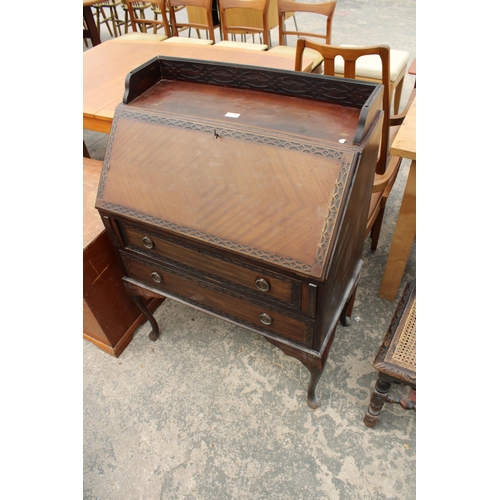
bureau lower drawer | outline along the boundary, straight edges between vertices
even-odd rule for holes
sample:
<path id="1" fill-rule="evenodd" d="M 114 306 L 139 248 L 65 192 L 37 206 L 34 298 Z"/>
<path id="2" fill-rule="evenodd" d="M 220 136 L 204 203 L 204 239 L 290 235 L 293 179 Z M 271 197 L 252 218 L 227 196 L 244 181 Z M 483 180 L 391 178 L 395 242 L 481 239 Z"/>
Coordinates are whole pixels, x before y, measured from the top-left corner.
<path id="1" fill-rule="evenodd" d="M 149 231 L 126 224 L 121 223 L 120 227 L 126 246 L 132 249 L 136 248 L 143 252 L 150 253 L 153 258 L 158 255 L 193 268 L 209 275 L 213 278 L 219 278 L 246 288 L 251 292 L 260 296 L 265 300 L 269 297 L 296 309 L 300 308 L 301 281 L 237 261 L 233 261 L 207 251 L 186 245 L 162 235 L 154 234 Z"/>
<path id="2" fill-rule="evenodd" d="M 312 346 L 314 320 L 276 309 L 249 297 L 240 296 L 230 290 L 222 290 L 217 285 L 194 276 L 184 274 L 173 268 L 123 253 L 122 257 L 129 276 L 148 287 L 180 298 L 190 303 L 237 322 L 242 325 L 287 338 L 309 347 Z"/>

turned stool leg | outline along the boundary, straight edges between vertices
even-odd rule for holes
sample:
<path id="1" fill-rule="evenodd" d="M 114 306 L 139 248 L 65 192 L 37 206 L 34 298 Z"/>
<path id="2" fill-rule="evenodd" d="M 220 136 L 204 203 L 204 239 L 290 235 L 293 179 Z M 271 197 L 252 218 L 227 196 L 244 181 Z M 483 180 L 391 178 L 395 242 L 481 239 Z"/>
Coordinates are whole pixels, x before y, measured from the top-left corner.
<path id="1" fill-rule="evenodd" d="M 365 414 L 364 419 L 364 424 L 368 427 L 372 428 L 376 426 L 378 422 L 380 413 L 383 406 L 387 398 L 391 383 L 386 381 L 379 377 L 375 385 L 375 387 L 372 393 L 369 406 Z"/>

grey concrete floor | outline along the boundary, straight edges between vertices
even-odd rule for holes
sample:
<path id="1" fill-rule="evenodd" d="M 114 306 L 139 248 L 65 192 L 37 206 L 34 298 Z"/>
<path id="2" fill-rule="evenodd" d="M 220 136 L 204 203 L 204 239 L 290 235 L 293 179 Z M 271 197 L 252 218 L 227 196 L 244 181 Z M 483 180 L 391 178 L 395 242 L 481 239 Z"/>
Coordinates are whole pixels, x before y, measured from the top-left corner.
<path id="1" fill-rule="evenodd" d="M 306 405 L 307 371 L 298 360 L 288 357 L 256 334 L 167 299 L 155 314 L 163 334 L 155 344 L 148 339 L 149 326 L 144 324 L 118 360 L 83 341 L 83 497 L 88 500 L 185 499 L 411 499 L 416 498 L 416 414 L 387 404 L 375 429 L 367 429 L 362 421 L 376 377 L 372 364 L 397 304 L 377 297 L 409 166 L 405 161 L 390 197 L 377 251 L 372 254 L 366 242 L 362 278 L 357 294 L 352 324 L 346 328 L 339 326 L 323 376 L 317 387 L 322 406 L 314 412 Z M 333 22 L 333 44 L 383 44 L 410 51 L 410 62 L 416 55 L 415 26 L 415 1 L 371 1 L 339 0 Z M 103 159 L 106 145 L 106 135 L 83 131 L 92 158 Z M 398 296 L 405 283 L 416 276 L 416 249 L 414 244 Z M 404 101 L 413 87 L 413 77 L 405 78 Z M 298 24 L 311 22 L 306 16 L 297 16 Z"/>

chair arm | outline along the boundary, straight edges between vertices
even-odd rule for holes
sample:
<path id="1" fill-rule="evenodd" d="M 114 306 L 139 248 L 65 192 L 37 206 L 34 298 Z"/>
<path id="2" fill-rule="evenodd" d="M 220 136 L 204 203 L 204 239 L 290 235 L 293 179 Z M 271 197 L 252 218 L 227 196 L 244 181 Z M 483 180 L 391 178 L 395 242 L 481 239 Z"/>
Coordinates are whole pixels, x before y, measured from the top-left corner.
<path id="1" fill-rule="evenodd" d="M 388 165 L 384 174 L 375 174 L 375 177 L 372 190 L 372 194 L 383 191 L 387 190 L 387 196 L 392 188 L 398 173 L 403 158 L 396 156 L 390 156 L 388 160 Z"/>
<path id="2" fill-rule="evenodd" d="M 392 126 L 397 126 L 402 124 L 411 106 L 416 95 L 416 88 L 413 88 L 413 89 L 408 99 L 404 110 L 400 113 L 396 115 L 390 117 L 389 124 L 390 128 Z"/>

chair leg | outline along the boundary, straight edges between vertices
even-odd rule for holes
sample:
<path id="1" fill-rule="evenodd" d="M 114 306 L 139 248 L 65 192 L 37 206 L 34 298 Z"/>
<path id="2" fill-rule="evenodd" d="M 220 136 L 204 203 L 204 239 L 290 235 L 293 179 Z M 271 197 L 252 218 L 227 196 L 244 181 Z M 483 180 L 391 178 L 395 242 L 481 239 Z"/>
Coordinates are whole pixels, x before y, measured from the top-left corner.
<path id="1" fill-rule="evenodd" d="M 385 210 L 385 199 L 381 203 L 377 216 L 374 222 L 370 233 L 371 241 L 371 250 L 374 251 L 377 249 L 378 242 L 381 229 Z"/>
<path id="2" fill-rule="evenodd" d="M 403 77 L 396 87 L 394 91 L 394 113 L 396 116 L 399 112 L 399 110 L 404 81 L 404 77 Z"/>
<path id="3" fill-rule="evenodd" d="M 111 7 L 111 9 L 113 17 L 113 22 L 115 34 L 116 37 L 122 35 L 120 26 L 122 22 L 119 17 L 118 12 L 116 7 Z"/>
<path id="4" fill-rule="evenodd" d="M 371 396 L 369 406 L 366 412 L 363 420 L 364 424 L 368 427 L 373 428 L 377 425 L 382 408 L 387 398 L 391 383 L 386 381 L 379 377 L 377 380 L 376 384 Z"/>
<path id="5" fill-rule="evenodd" d="M 109 23 L 109 19 L 106 15 L 103 7 L 101 7 L 97 10 L 102 14 L 102 23 L 103 21 L 106 25 L 108 29 L 108 31 L 111 37 L 113 37 L 113 33 L 110 27 Z M 98 19 L 99 17 L 99 12 L 98 14 Z"/>

